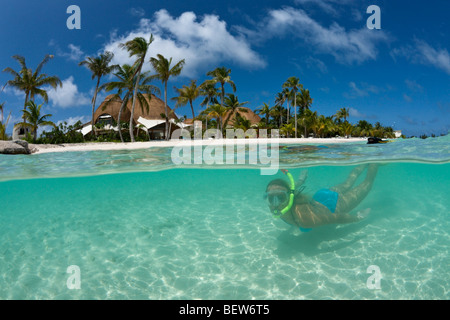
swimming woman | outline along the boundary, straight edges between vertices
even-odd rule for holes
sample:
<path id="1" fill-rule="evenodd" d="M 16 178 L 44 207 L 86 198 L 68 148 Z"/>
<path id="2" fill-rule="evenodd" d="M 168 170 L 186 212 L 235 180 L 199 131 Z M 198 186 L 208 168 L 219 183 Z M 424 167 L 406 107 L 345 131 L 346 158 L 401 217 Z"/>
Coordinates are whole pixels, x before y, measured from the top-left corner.
<path id="1" fill-rule="evenodd" d="M 302 194 L 303 184 L 306 177 L 304 176 L 296 183 L 289 172 L 282 170 L 288 177 L 291 183 L 288 183 L 282 179 L 277 179 L 270 182 L 267 186 L 265 196 L 268 201 L 269 207 L 274 217 L 280 218 L 289 224 L 299 227 L 302 231 L 306 232 L 316 227 L 332 224 L 346 224 L 360 221 L 368 216 L 369 210 L 365 210 L 355 215 L 351 215 L 350 212 L 361 203 L 370 191 L 374 182 L 378 169 L 378 164 L 371 164 L 366 166 L 359 166 L 353 169 L 345 182 L 341 184 L 328 189 L 322 189 L 315 193 L 312 198 Z M 367 166 L 367 171 L 365 180 L 358 185 L 354 187 L 355 182 Z"/>

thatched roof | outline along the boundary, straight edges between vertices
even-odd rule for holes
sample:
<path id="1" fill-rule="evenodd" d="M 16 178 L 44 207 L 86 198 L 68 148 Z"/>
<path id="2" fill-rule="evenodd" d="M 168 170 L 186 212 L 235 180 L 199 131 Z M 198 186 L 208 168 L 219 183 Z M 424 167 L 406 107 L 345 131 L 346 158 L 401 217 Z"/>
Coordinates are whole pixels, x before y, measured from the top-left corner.
<path id="1" fill-rule="evenodd" d="M 111 100 L 114 96 L 113 94 L 107 96 L 97 109 L 94 114 L 94 123 L 96 123 L 99 117 L 100 116 L 104 114 L 108 114 L 112 116 L 116 122 L 117 122 L 119 111 L 122 104 L 122 100 L 118 98 Z M 131 112 L 126 107 L 122 112 L 121 117 L 121 121 L 126 121 L 130 119 L 130 116 Z M 105 108 L 104 110 L 102 109 Z"/>
<path id="2" fill-rule="evenodd" d="M 165 113 L 164 101 L 153 95 L 151 95 L 151 99 L 148 94 L 144 94 L 149 105 L 149 110 L 142 110 L 139 100 L 136 100 L 135 107 L 134 117 L 133 118 L 135 123 L 141 117 L 150 120 L 163 120 L 161 113 Z M 112 116 L 117 123 L 118 114 L 122 104 L 122 100 L 117 98 L 108 103 L 107 102 L 115 95 L 108 95 L 105 99 L 99 106 L 94 114 L 94 123 L 96 123 L 99 117 L 104 114 L 108 114 Z M 121 121 L 129 121 L 131 113 L 132 105 L 132 98 L 128 102 L 126 107 L 123 111 L 121 117 Z M 169 118 L 174 119 L 178 119 L 177 117 L 168 106 Z M 105 110 L 102 110 L 105 105 L 106 105 Z"/>
<path id="3" fill-rule="evenodd" d="M 187 118 L 189 119 L 185 119 L 184 123 L 188 125 L 190 125 L 194 124 L 194 119 L 192 118 Z"/>
<path id="4" fill-rule="evenodd" d="M 258 124 L 261 120 L 261 118 L 257 115 L 251 109 L 244 107 L 240 107 L 237 111 L 241 117 L 245 119 L 250 120 L 251 125 L 253 125 Z M 235 114 L 232 114 L 230 118 L 227 125 L 229 126 L 233 126 L 234 124 L 235 118 Z M 226 114 L 223 118 L 224 122 L 226 120 L 228 116 L 231 112 L 231 110 L 226 113 Z M 240 109 L 245 109 L 247 112 L 240 111 Z"/>

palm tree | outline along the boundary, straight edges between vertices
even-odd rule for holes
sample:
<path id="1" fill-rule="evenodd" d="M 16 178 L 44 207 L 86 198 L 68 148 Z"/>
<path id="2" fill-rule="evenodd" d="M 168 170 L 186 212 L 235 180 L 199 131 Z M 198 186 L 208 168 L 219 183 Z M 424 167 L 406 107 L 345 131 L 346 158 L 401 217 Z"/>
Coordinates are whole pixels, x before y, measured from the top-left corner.
<path id="1" fill-rule="evenodd" d="M 283 124 L 280 129 L 280 133 L 287 136 L 288 138 L 292 135 L 291 134 L 295 133 L 294 123 L 290 123 L 288 124 Z"/>
<path id="2" fill-rule="evenodd" d="M 3 111 L 4 105 L 4 103 L 0 104 L 0 109 L 2 113 L 0 124 L 0 140 L 7 140 L 8 138 L 7 134 L 6 133 L 6 129 L 8 125 L 11 115 L 11 111 L 9 114 L 7 118 L 5 123 L 3 123 L 4 120 L 3 115 L 4 109 Z"/>
<path id="3" fill-rule="evenodd" d="M 199 104 L 203 107 L 210 105 L 208 104 L 213 104 L 217 103 L 218 105 L 218 101 L 217 98 L 220 94 L 214 83 L 209 83 L 211 82 L 206 81 L 199 86 L 200 90 L 200 95 L 205 97 L 201 103 Z"/>
<path id="4" fill-rule="evenodd" d="M 308 136 L 308 129 L 314 126 L 314 123 L 317 117 L 317 112 L 312 112 L 311 110 L 307 109 L 305 109 L 301 116 L 301 118 L 300 120 L 304 129 L 304 138 L 307 138 Z"/>
<path id="5" fill-rule="evenodd" d="M 280 128 L 282 124 L 282 120 L 284 111 L 284 109 L 281 105 L 277 104 L 278 105 L 273 106 L 270 111 L 270 115 L 274 118 L 275 123 L 277 123 L 278 124 L 278 128 Z"/>
<path id="6" fill-rule="evenodd" d="M 328 136 L 327 137 L 331 136 L 337 132 L 338 130 L 338 128 L 333 119 L 333 116 L 328 116 L 327 118 L 326 116 L 325 122 L 324 135 Z"/>
<path id="7" fill-rule="evenodd" d="M 286 88 L 281 92 L 277 93 L 275 100 L 275 106 L 279 106 L 280 107 L 278 111 L 274 112 L 280 115 L 279 116 L 280 123 L 279 128 L 281 125 L 283 112 L 280 112 L 284 109 L 283 105 L 288 99 L 288 94 L 289 90 L 290 89 Z M 289 123 L 289 103 L 288 101 L 287 114 L 287 123 Z"/>
<path id="8" fill-rule="evenodd" d="M 348 138 L 352 134 L 354 127 L 354 126 L 347 121 L 346 121 L 342 123 L 340 127 L 341 131 L 342 134 Z"/>
<path id="9" fill-rule="evenodd" d="M 175 97 L 170 100 L 176 101 L 175 109 L 176 108 L 181 106 L 185 106 L 188 102 L 190 105 L 191 109 L 193 118 L 195 118 L 195 115 L 193 105 L 193 101 L 197 99 L 200 95 L 200 87 L 197 86 L 196 81 L 197 80 L 191 80 L 190 84 L 189 86 L 183 85 L 184 86 L 180 89 L 176 88 L 175 89 L 178 93 L 178 97 Z"/>
<path id="10" fill-rule="evenodd" d="M 18 125 L 30 128 L 33 132 L 33 141 L 35 142 L 37 138 L 37 130 L 39 126 L 47 126 L 49 125 L 55 127 L 57 126 L 53 123 L 47 119 L 53 115 L 49 114 L 41 115 L 41 110 L 42 104 L 37 106 L 34 101 L 28 101 L 26 107 L 28 108 L 24 110 L 24 120 L 26 120 L 29 122 L 19 123 Z"/>
<path id="11" fill-rule="evenodd" d="M 91 71 L 92 75 L 92 80 L 97 79 L 96 87 L 92 101 L 92 118 L 91 122 L 93 134 L 96 135 L 94 123 L 94 119 L 95 107 L 97 95 L 99 91 L 100 81 L 102 77 L 107 75 L 114 71 L 118 67 L 115 65 L 110 65 L 114 55 L 113 53 L 107 51 L 101 54 L 97 57 L 88 57 L 84 60 L 79 63 L 79 66 L 85 66 Z"/>
<path id="12" fill-rule="evenodd" d="M 1 117 L 1 121 L 0 121 L 2 124 L 3 120 L 4 104 L 4 102 L 0 104 Z M 0 91 L 0 93 L 3 92 L 3 91 L 7 84 L 5 84 Z"/>
<path id="13" fill-rule="evenodd" d="M 384 127 L 384 137 L 387 138 L 395 138 L 395 133 L 393 128 L 388 126 Z"/>
<path id="14" fill-rule="evenodd" d="M 284 88 L 281 93 L 281 94 L 283 97 L 283 103 L 286 102 L 287 102 L 287 112 L 286 123 L 289 123 L 290 121 L 290 103 L 291 91 L 288 89 L 290 88 Z"/>
<path id="15" fill-rule="evenodd" d="M 223 127 L 226 128 L 229 120 L 232 116 L 237 114 L 239 111 L 244 113 L 249 112 L 244 108 L 240 108 L 244 105 L 248 103 L 249 102 L 240 102 L 238 101 L 238 97 L 233 94 L 227 94 L 227 97 L 225 97 L 224 102 L 224 107 L 227 108 L 228 115 L 224 122 Z"/>
<path id="16" fill-rule="evenodd" d="M 119 66 L 117 71 L 114 75 L 118 78 L 118 81 L 114 81 L 103 84 L 101 88 L 107 91 L 118 90 L 117 93 L 106 102 L 103 108 L 106 108 L 108 104 L 121 96 L 125 92 L 119 112 L 117 122 L 119 130 L 119 135 L 122 142 L 125 142 L 122 135 L 121 118 L 122 113 L 130 98 L 133 94 L 136 87 L 136 83 L 137 79 L 135 67 L 126 64 L 122 66 Z M 149 106 L 144 94 L 148 95 L 150 101 L 152 93 L 160 94 L 159 88 L 149 84 L 151 78 L 148 71 L 140 74 L 140 82 L 136 96 L 141 106 L 142 111 L 146 110 L 148 113 Z"/>
<path id="17" fill-rule="evenodd" d="M 133 79 L 136 75 L 135 87 L 133 93 L 132 107 L 129 125 L 129 130 L 130 134 L 131 142 L 135 142 L 133 123 L 135 106 L 136 101 L 137 97 L 138 87 L 140 84 L 140 79 L 143 65 L 145 61 L 145 57 L 148 51 L 150 45 L 153 41 L 153 35 L 151 34 L 148 42 L 142 37 L 137 37 L 123 44 L 120 44 L 120 47 L 126 49 L 128 52 L 130 57 L 136 56 L 137 57 L 133 67 L 135 70 L 135 74 L 133 75 Z"/>
<path id="18" fill-rule="evenodd" d="M 178 62 L 171 68 L 172 58 L 169 59 L 169 60 L 160 54 L 157 54 L 157 58 L 150 58 L 150 62 L 155 70 L 157 74 L 153 76 L 153 77 L 161 80 L 164 85 L 165 112 L 166 119 L 165 130 L 165 139 L 168 140 L 169 138 L 169 120 L 168 116 L 167 95 L 167 85 L 168 81 L 171 76 L 178 76 L 181 72 L 186 61 L 183 59 Z"/>
<path id="19" fill-rule="evenodd" d="M 364 120 L 360 120 L 357 124 L 356 126 L 359 136 L 361 136 L 365 137 L 370 135 L 371 131 L 373 128 L 371 124 L 368 121 Z"/>
<path id="20" fill-rule="evenodd" d="M 214 83 L 211 83 L 206 81 L 199 86 L 200 88 L 200 95 L 204 97 L 203 101 L 199 104 L 203 107 L 207 107 L 212 104 L 218 104 L 217 98 L 220 94 Z M 205 115 L 205 129 L 207 129 L 207 123 L 208 119 L 207 115 Z"/>
<path id="21" fill-rule="evenodd" d="M 204 111 L 206 112 L 208 117 L 215 118 L 216 118 L 217 125 L 217 129 L 218 131 L 222 131 L 223 129 L 222 124 L 223 122 L 223 118 L 226 114 L 228 110 L 227 108 L 222 106 L 219 104 L 213 104 L 206 110 Z"/>
<path id="22" fill-rule="evenodd" d="M 46 104 L 48 101 L 47 91 L 41 88 L 42 87 L 48 85 L 55 89 L 59 86 L 62 87 L 62 81 L 56 76 L 49 76 L 46 74 L 41 73 L 42 68 L 48 61 L 54 57 L 53 55 L 46 55 L 42 61 L 38 65 L 35 71 L 27 67 L 25 58 L 19 55 L 14 55 L 12 58 L 16 60 L 20 64 L 21 68 L 18 72 L 9 67 L 5 68 L 3 71 L 11 74 L 15 78 L 9 81 L 5 84 L 17 88 L 25 93 L 24 111 L 25 111 L 27 104 L 30 99 L 34 101 L 35 96 L 38 95 L 42 97 Z M 26 122 L 25 115 L 23 116 L 24 122 Z"/>
<path id="23" fill-rule="evenodd" d="M 317 135 L 318 130 L 320 127 L 319 119 L 317 111 L 313 111 L 309 110 L 307 112 L 307 121 L 309 128 L 313 130 L 314 134 L 314 137 L 318 136 Z"/>
<path id="24" fill-rule="evenodd" d="M 241 130 L 246 131 L 252 127 L 251 122 L 249 119 L 243 118 L 238 112 L 236 115 L 236 119 L 234 125 L 234 127 L 238 129 L 243 129 Z"/>
<path id="25" fill-rule="evenodd" d="M 264 104 L 259 108 L 255 110 L 255 112 L 256 114 L 265 116 L 265 120 L 266 126 L 269 124 L 270 110 L 271 110 L 270 106 L 266 103 L 262 103 Z"/>
<path id="26" fill-rule="evenodd" d="M 304 112 L 305 110 L 309 110 L 309 109 L 312 104 L 313 100 L 310 95 L 310 93 L 308 89 L 304 89 L 302 88 L 300 92 L 300 96 L 297 98 L 299 101 L 299 105 L 301 108 L 301 112 Z"/>
<path id="27" fill-rule="evenodd" d="M 3 115 L 4 109 L 3 111 L 4 107 L 4 102 L 0 104 L 1 118 L 0 122 L 3 122 Z"/>
<path id="28" fill-rule="evenodd" d="M 286 94 L 285 96 L 284 92 L 281 92 L 277 93 L 277 94 L 275 98 L 275 105 L 278 105 L 283 106 L 283 105 L 286 100 Z"/>
<path id="29" fill-rule="evenodd" d="M 339 123 L 341 119 L 344 119 L 344 122 L 346 122 L 348 117 L 349 117 L 349 109 L 347 108 L 341 108 L 336 114 L 335 116 Z"/>
<path id="30" fill-rule="evenodd" d="M 283 88 L 290 88 L 291 92 L 294 97 L 294 101 L 295 125 L 295 138 L 297 138 L 297 107 L 296 103 L 297 91 L 304 87 L 299 83 L 299 78 L 295 77 L 291 77 L 287 79 L 287 81 L 283 84 Z"/>
<path id="31" fill-rule="evenodd" d="M 317 135 L 323 138 L 328 124 L 327 119 L 324 115 L 320 115 L 317 120 L 316 129 L 316 131 Z"/>
<path id="32" fill-rule="evenodd" d="M 224 104 L 225 93 L 225 89 L 224 87 L 226 83 L 230 84 L 230 85 L 235 93 L 236 87 L 234 83 L 231 79 L 230 72 L 231 74 L 231 69 L 227 69 L 224 67 L 219 67 L 214 70 L 207 73 L 206 75 L 214 78 L 210 80 L 206 80 L 206 82 L 210 83 L 216 85 L 214 84 L 220 83 L 221 89 L 221 105 L 223 108 Z"/>

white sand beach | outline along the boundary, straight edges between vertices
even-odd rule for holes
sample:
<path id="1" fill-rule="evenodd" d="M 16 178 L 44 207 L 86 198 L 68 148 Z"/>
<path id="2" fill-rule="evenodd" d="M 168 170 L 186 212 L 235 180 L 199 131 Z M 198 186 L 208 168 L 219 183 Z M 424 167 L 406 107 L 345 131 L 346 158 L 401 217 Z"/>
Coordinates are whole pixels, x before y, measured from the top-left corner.
<path id="1" fill-rule="evenodd" d="M 266 139 L 222 139 L 200 140 L 180 140 L 158 141 L 115 143 L 110 142 L 94 143 L 60 144 L 62 145 L 30 145 L 30 149 L 35 148 L 34 153 L 36 154 L 56 152 L 85 151 L 110 150 L 128 150 L 145 149 L 155 147 L 168 147 L 188 145 L 218 145 L 241 144 L 261 144 L 277 143 L 281 145 L 290 144 L 332 144 L 341 143 L 362 142 L 367 141 L 367 138 L 292 138 Z"/>

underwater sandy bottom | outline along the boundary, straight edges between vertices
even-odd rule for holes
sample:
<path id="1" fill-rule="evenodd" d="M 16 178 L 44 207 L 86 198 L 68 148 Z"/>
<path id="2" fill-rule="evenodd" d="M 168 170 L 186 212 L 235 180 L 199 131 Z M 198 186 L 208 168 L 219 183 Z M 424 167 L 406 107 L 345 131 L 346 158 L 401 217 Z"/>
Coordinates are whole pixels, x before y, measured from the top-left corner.
<path id="1" fill-rule="evenodd" d="M 93 177 L 4 182 L 0 186 L 12 194 L 28 194 L 22 201 L 3 203 L 0 231 L 0 299 L 316 299 L 449 299 L 449 202 L 444 189 L 444 176 L 418 192 L 426 178 L 399 181 L 394 177 L 411 170 L 400 163 L 381 167 L 374 189 L 360 207 L 373 209 L 370 218 L 363 222 L 339 227 L 329 226 L 305 234 L 279 220 L 272 218 L 261 195 L 270 177 L 261 178 L 257 170 L 242 170 L 238 172 L 203 170 L 173 170 L 155 173 L 136 173 Z M 70 290 L 67 286 L 69 265 L 78 265 L 81 272 L 81 290 Z M 366 271 L 371 264 L 378 266 L 382 276 L 379 289 L 368 289 L 367 281 L 371 274 Z M 311 168 L 310 176 L 322 177 L 329 176 L 329 169 Z M 339 180 L 351 169 L 345 167 L 332 179 Z M 309 186 L 313 190 L 322 179 L 311 180 Z M 431 171 L 442 171 L 443 167 L 431 166 Z"/>

